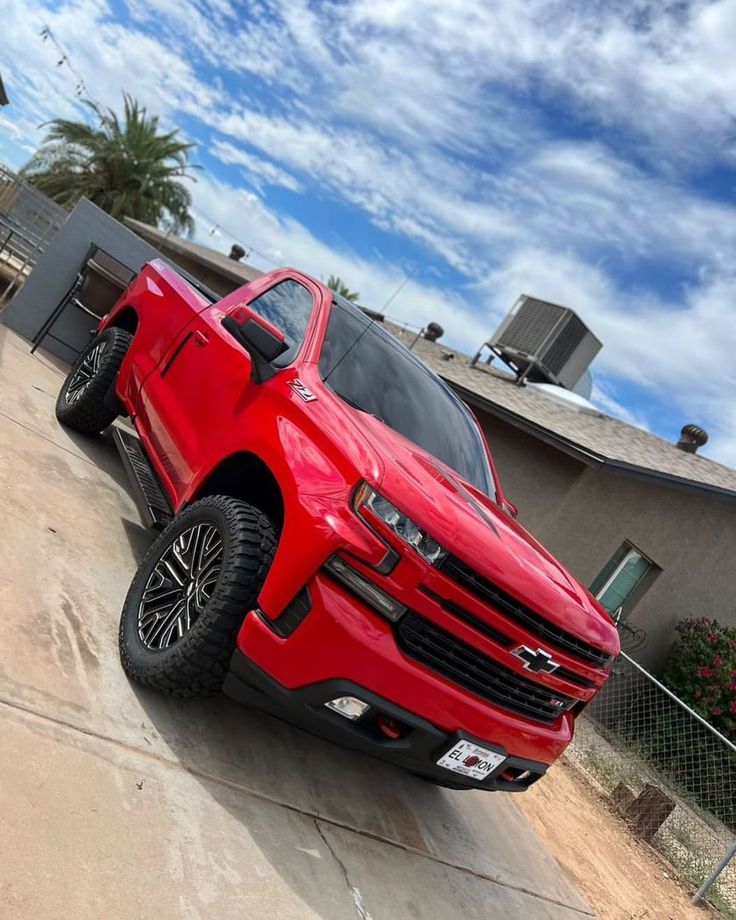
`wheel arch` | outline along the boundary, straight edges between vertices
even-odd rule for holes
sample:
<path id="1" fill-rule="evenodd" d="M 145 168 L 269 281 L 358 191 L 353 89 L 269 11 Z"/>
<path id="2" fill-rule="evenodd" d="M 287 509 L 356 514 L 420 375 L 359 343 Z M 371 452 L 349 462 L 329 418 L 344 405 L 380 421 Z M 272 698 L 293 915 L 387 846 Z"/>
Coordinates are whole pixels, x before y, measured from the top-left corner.
<path id="1" fill-rule="evenodd" d="M 134 307 L 130 305 L 126 305 L 110 319 L 104 328 L 116 327 L 121 328 L 133 335 L 135 335 L 139 325 L 139 317 L 137 312 Z"/>
<path id="2" fill-rule="evenodd" d="M 246 502 L 257 508 L 271 518 L 278 531 L 282 529 L 284 518 L 284 500 L 281 486 L 270 468 L 256 453 L 241 451 L 226 457 L 204 477 L 189 500 L 194 501 L 210 495 L 228 495 Z"/>

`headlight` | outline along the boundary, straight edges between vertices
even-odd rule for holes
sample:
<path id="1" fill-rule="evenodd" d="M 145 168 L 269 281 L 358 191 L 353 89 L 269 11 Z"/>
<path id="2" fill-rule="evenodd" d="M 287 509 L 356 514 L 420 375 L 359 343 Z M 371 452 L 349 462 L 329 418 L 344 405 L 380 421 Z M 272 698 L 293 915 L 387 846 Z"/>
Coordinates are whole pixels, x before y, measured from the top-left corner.
<path id="1" fill-rule="evenodd" d="M 363 515 L 367 511 L 379 519 L 431 564 L 437 566 L 446 558 L 447 552 L 441 545 L 381 495 L 363 482 L 356 491 L 354 501 L 354 509 Z"/>

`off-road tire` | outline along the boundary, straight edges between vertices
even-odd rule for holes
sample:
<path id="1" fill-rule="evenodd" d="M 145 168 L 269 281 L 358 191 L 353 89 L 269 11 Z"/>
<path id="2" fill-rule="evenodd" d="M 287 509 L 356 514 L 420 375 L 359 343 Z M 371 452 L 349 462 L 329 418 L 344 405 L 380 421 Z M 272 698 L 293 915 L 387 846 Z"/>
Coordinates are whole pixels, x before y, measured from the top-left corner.
<path id="1" fill-rule="evenodd" d="M 105 404 L 105 399 L 115 380 L 133 337 L 128 331 L 115 327 L 110 327 L 92 339 L 75 361 L 60 391 L 56 404 L 56 417 L 64 426 L 87 435 L 98 434 L 108 427 L 119 415 L 116 411 Z M 74 386 L 79 384 L 80 374 L 89 373 L 89 363 L 95 359 L 96 366 L 88 381 L 74 397 Z M 96 356 L 95 349 L 102 349 Z"/>
<path id="2" fill-rule="evenodd" d="M 134 577 L 123 607 L 119 633 L 119 649 L 123 669 L 130 679 L 165 694 L 182 698 L 200 698 L 209 696 L 221 690 L 244 616 L 256 606 L 257 598 L 271 564 L 276 544 L 276 532 L 270 519 L 251 505 L 227 496 L 209 496 L 191 505 L 169 524 L 152 545 Z M 215 525 L 223 544 L 222 562 L 216 584 L 208 600 L 187 632 L 166 649 L 154 650 L 145 645 L 139 633 L 139 614 L 144 592 L 159 562 L 179 537 L 198 524 Z"/>

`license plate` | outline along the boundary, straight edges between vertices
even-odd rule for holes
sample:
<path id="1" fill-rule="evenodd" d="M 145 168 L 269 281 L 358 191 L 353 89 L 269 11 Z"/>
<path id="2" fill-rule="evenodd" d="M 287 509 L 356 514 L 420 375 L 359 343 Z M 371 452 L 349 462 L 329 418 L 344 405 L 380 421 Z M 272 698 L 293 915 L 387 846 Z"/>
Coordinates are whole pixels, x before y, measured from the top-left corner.
<path id="1" fill-rule="evenodd" d="M 492 772 L 507 758 L 501 754 L 464 740 L 458 742 L 437 761 L 437 765 L 478 780 L 483 780 Z"/>

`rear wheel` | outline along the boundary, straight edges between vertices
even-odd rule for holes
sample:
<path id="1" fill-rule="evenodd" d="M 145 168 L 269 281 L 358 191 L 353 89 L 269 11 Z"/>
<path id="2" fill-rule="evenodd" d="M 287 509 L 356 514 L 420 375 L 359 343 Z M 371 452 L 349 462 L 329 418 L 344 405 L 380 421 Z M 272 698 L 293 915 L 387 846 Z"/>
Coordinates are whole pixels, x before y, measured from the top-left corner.
<path id="1" fill-rule="evenodd" d="M 132 340 L 132 335 L 123 329 L 111 327 L 95 337 L 80 354 L 71 369 L 62 387 L 56 402 L 56 417 L 65 426 L 85 434 L 98 434 L 113 423 L 118 414 L 116 410 L 106 405 L 105 401 L 116 378 L 123 360 Z"/>
<path id="2" fill-rule="evenodd" d="M 209 696 L 221 689 L 235 645 L 236 636 L 246 613 L 254 608 L 273 557 L 276 540 L 273 524 L 264 514 L 244 502 L 225 496 L 210 496 L 192 505 L 170 523 L 150 548 L 133 581 L 123 607 L 119 637 L 120 654 L 124 670 L 131 679 L 169 695 L 191 698 Z"/>

